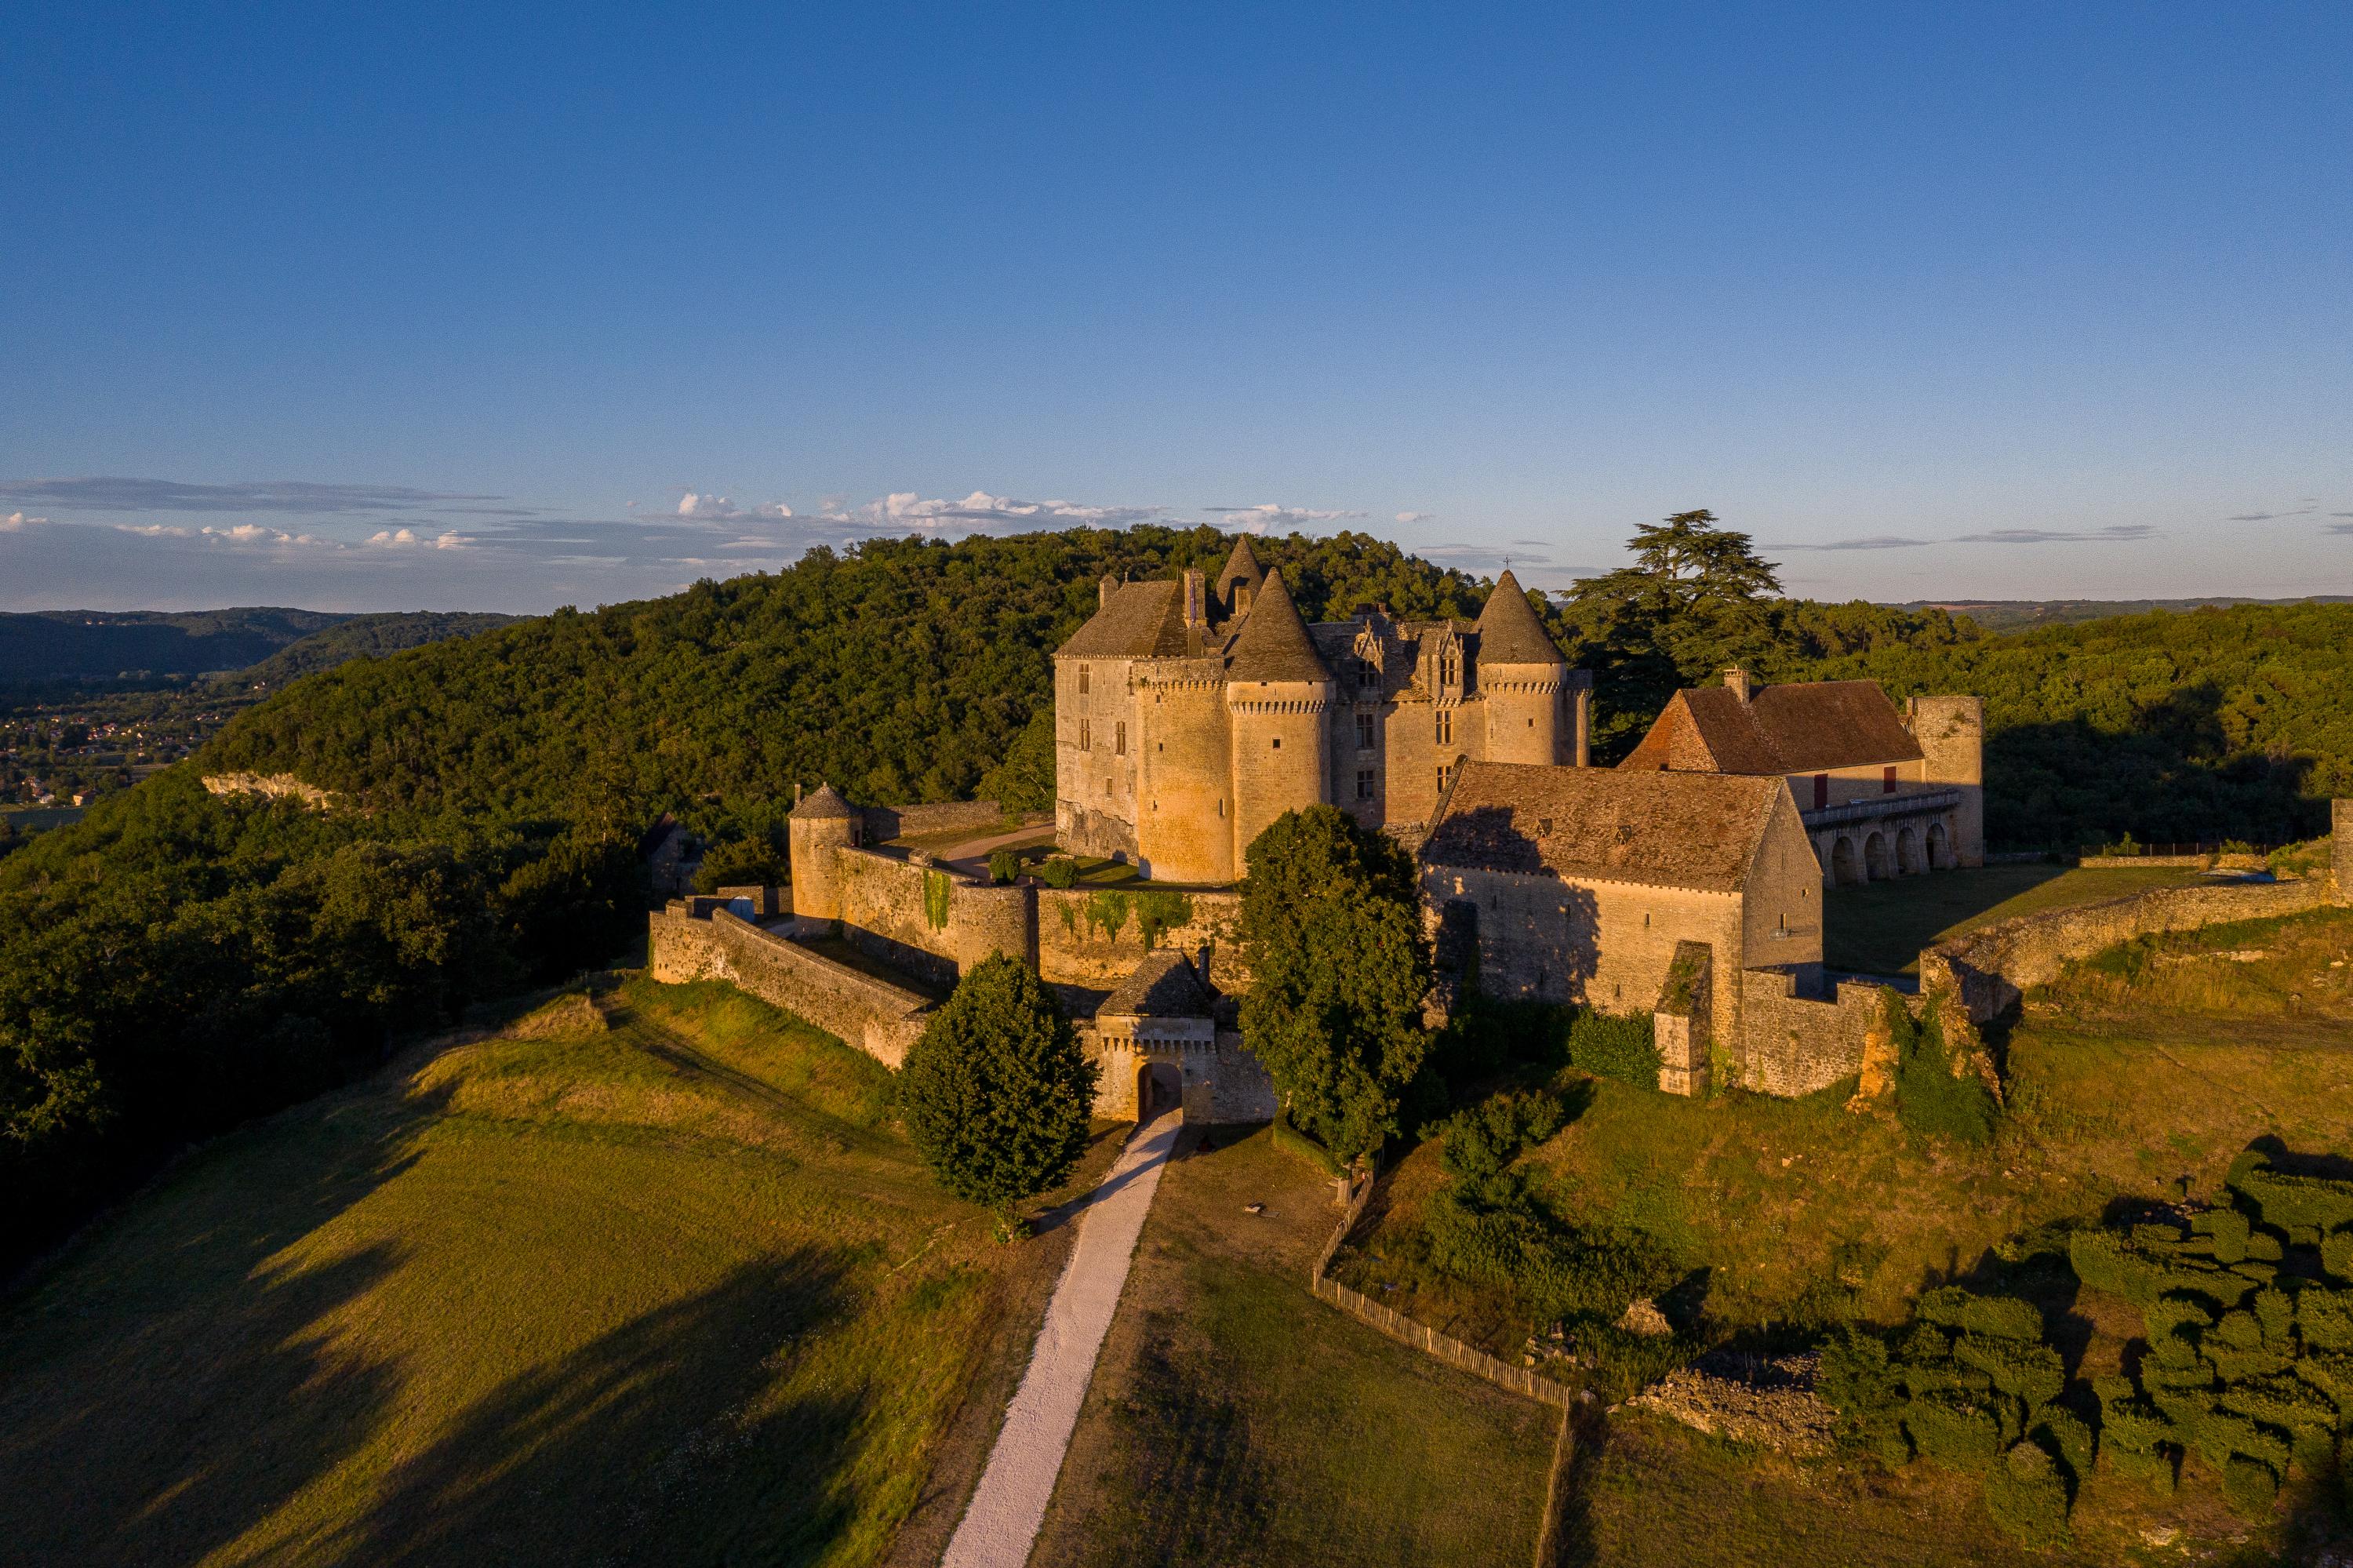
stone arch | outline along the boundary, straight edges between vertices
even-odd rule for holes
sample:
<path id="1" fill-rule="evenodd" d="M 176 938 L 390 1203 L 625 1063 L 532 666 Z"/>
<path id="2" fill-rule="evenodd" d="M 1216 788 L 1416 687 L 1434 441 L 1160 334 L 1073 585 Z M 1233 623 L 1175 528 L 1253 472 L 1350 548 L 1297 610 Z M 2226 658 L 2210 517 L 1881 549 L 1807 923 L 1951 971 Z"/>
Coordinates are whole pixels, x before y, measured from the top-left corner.
<path id="1" fill-rule="evenodd" d="M 1183 1089 L 1182 1068 L 1178 1064 L 1163 1060 L 1143 1060 L 1137 1065 L 1136 1096 L 1137 1118 L 1138 1122 L 1148 1122 L 1162 1112 L 1176 1108 L 1181 1104 Z"/>
<path id="2" fill-rule="evenodd" d="M 1926 869 L 1922 860 L 1918 835 L 1910 824 L 1898 827 L 1895 839 L 1895 865 L 1898 874 L 1916 874 Z"/>
<path id="3" fill-rule="evenodd" d="M 1888 842 L 1885 835 L 1879 832 L 1873 832 L 1865 838 L 1862 853 L 1863 868 L 1868 880 L 1873 881 L 1886 880 L 1894 874 L 1890 858 Z"/>
<path id="4" fill-rule="evenodd" d="M 1926 852 L 1927 866 L 1932 870 L 1947 870 L 1953 868 L 1948 837 L 1944 823 L 1940 821 L 1931 821 L 1927 827 L 1926 837 Z"/>
<path id="5" fill-rule="evenodd" d="M 1831 863 L 1833 885 L 1841 886 L 1855 885 L 1864 882 L 1863 867 L 1852 839 L 1842 833 L 1832 842 Z"/>

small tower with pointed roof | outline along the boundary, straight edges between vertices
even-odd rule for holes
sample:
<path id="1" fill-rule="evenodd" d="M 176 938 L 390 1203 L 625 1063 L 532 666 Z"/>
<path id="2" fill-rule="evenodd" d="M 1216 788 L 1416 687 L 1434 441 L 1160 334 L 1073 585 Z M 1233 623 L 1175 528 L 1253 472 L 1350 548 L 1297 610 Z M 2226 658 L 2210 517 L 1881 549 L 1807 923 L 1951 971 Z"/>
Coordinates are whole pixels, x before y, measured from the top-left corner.
<path id="1" fill-rule="evenodd" d="M 1574 759 L 1562 754 L 1561 736 L 1570 729 L 1573 715 L 1564 712 L 1568 664 L 1537 619 L 1514 575 L 1507 567 L 1499 577 L 1477 623 L 1476 682 L 1484 699 L 1486 727 L 1484 760 L 1551 766 Z"/>
<path id="2" fill-rule="evenodd" d="M 787 823 L 795 929 L 806 932 L 825 928 L 841 917 L 840 874 L 835 851 L 858 844 L 863 818 L 830 784 L 823 784 L 798 802 L 789 814 Z"/>
<path id="3" fill-rule="evenodd" d="M 1238 540 L 1216 582 L 1215 595 L 1224 620 L 1235 620 L 1247 614 L 1264 582 L 1265 576 L 1246 536 Z"/>
<path id="4" fill-rule="evenodd" d="M 1283 812 L 1325 802 L 1329 797 L 1328 713 L 1334 699 L 1334 678 L 1277 570 L 1266 576 L 1229 649 L 1225 703 L 1230 715 L 1233 860 L 1237 874 L 1246 870 L 1245 851 L 1257 835 Z"/>

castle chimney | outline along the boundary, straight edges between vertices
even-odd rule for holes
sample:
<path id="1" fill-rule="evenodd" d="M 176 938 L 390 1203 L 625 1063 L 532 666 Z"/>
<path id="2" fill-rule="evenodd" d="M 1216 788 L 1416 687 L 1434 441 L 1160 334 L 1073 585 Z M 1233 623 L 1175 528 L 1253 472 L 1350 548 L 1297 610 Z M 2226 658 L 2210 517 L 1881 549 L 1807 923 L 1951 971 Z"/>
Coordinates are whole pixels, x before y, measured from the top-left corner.
<path id="1" fill-rule="evenodd" d="M 1198 569 L 1187 569 L 1183 573 L 1184 620 L 1188 627 L 1205 627 L 1207 623 L 1204 573 Z"/>
<path id="2" fill-rule="evenodd" d="M 1099 581 L 1099 609 L 1107 608 L 1118 586 L 1117 581 L 1107 572 Z"/>
<path id="3" fill-rule="evenodd" d="M 1749 673 L 1743 667 L 1732 666 L 1723 671 L 1723 683 L 1725 688 L 1734 692 L 1738 699 L 1746 705 L 1751 698 L 1751 685 Z"/>

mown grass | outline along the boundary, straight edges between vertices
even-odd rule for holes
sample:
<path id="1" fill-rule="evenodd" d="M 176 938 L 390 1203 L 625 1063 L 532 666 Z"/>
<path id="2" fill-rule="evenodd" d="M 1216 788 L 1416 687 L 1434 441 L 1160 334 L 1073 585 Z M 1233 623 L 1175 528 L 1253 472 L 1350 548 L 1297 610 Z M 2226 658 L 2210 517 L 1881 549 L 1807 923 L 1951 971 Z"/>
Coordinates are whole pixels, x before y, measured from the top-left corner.
<path id="1" fill-rule="evenodd" d="M 2191 885 L 2206 880 L 2198 870 L 2188 868 L 2064 869 L 2049 863 L 1997 866 L 1922 874 L 1824 891 L 1824 962 L 1833 969 L 1889 976 L 1916 974 L 1918 951 L 1938 940 L 2017 916 L 2125 895 L 2154 887 Z"/>
<path id="2" fill-rule="evenodd" d="M 874 1563 L 890 1545 L 991 1337 L 1002 1255 L 977 1214 L 938 1192 L 888 1119 L 889 1080 L 877 1064 L 729 988 L 632 982 L 603 1000 L 611 1028 L 578 1015 L 446 1050 L 214 1143 L 96 1226 L 0 1311 L 0 1537 L 9 1561 L 91 1563 Z"/>
<path id="3" fill-rule="evenodd" d="M 1306 1266 L 1336 1217 L 1328 1181 L 1260 1130 L 1233 1142 L 1219 1128 L 1214 1150 L 1183 1157 L 1166 1172 L 1033 1562 L 1041 1568 L 1099 1564 L 1525 1564 L 1535 1541 L 1557 1415 L 1392 1342 L 1307 1294 Z"/>

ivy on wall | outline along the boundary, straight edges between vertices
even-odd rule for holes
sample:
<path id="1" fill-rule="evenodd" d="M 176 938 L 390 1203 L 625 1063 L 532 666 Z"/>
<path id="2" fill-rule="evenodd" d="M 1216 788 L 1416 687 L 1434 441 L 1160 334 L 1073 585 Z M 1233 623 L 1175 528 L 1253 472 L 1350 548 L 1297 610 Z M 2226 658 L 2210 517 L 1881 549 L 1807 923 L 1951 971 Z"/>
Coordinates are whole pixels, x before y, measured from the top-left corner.
<path id="1" fill-rule="evenodd" d="M 948 925 L 953 888 L 952 881 L 945 873 L 928 868 L 923 871 L 923 905 L 927 924 L 935 931 L 944 931 Z"/>

